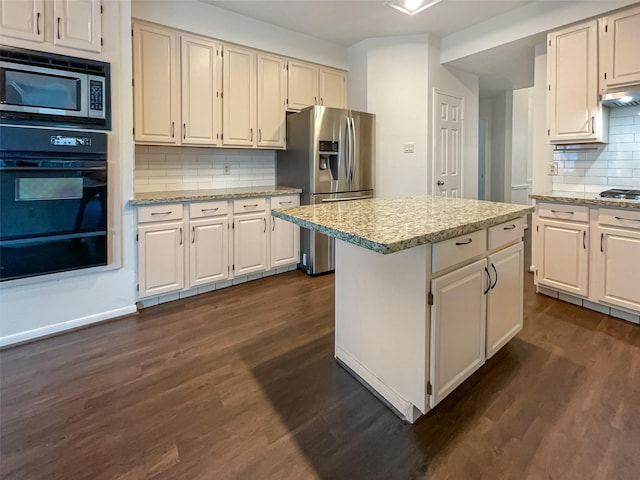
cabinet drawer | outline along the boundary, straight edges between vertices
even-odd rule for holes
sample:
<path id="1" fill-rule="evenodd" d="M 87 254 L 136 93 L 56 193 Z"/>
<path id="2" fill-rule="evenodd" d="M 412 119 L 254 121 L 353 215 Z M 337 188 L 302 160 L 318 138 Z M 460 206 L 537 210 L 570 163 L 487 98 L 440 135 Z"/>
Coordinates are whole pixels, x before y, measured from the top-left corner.
<path id="1" fill-rule="evenodd" d="M 290 195 L 288 196 L 283 196 L 271 197 L 271 209 L 287 208 L 299 205 L 299 195 Z"/>
<path id="2" fill-rule="evenodd" d="M 556 204 L 542 203 L 538 205 L 538 213 L 539 217 L 551 218 L 552 219 L 585 222 L 589 221 L 589 206 L 582 206 L 567 204 Z"/>
<path id="3" fill-rule="evenodd" d="M 194 218 L 199 218 L 223 215 L 227 215 L 228 211 L 228 201 L 218 201 L 216 202 L 203 202 L 193 203 L 189 205 L 189 217 L 193 219 Z"/>
<path id="4" fill-rule="evenodd" d="M 183 206 L 180 202 L 176 204 L 166 204 L 138 207 L 138 222 L 141 223 L 161 221 L 172 220 L 181 220 L 183 217 Z"/>
<path id="5" fill-rule="evenodd" d="M 520 240 L 524 236 L 525 218 L 521 217 L 492 227 L 488 228 L 488 247 L 490 251 L 513 242 Z"/>
<path id="6" fill-rule="evenodd" d="M 487 235 L 486 230 L 480 230 L 471 233 L 433 244 L 432 249 L 432 272 L 436 272 L 466 261 L 472 258 L 485 253 L 487 248 Z"/>
<path id="7" fill-rule="evenodd" d="M 257 198 L 251 198 L 236 200 L 234 200 L 233 210 L 235 214 L 250 213 L 262 211 L 266 211 L 266 198 L 262 197 Z"/>
<path id="8" fill-rule="evenodd" d="M 599 210 L 598 221 L 600 225 L 607 225 L 626 228 L 636 229 L 640 229 L 640 210 L 633 210 L 629 209 L 623 210 L 617 209 L 601 208 Z"/>

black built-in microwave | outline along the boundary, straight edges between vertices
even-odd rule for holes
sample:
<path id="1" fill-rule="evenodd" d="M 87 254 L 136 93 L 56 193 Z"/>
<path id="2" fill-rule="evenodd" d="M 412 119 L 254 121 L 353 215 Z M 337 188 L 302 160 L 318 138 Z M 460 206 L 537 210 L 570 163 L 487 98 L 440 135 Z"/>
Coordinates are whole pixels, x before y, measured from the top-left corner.
<path id="1" fill-rule="evenodd" d="M 0 46 L 0 123 L 5 124 L 30 125 L 54 127 L 76 127 L 107 130 L 111 129 L 110 100 L 110 65 L 104 62 L 4 46 Z"/>

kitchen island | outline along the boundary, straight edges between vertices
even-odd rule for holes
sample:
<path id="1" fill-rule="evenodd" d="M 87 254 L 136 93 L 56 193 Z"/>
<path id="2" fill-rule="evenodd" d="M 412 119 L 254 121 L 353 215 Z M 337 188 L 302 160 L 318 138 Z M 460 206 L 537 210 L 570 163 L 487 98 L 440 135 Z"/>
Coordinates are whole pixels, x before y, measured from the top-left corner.
<path id="1" fill-rule="evenodd" d="M 412 196 L 340 202 L 273 210 L 271 215 L 336 238 L 335 257 L 335 358 L 402 417 L 411 423 L 434 407 L 522 329 L 523 267 L 523 235 L 526 215 L 534 210 L 531 206 L 428 196 Z"/>

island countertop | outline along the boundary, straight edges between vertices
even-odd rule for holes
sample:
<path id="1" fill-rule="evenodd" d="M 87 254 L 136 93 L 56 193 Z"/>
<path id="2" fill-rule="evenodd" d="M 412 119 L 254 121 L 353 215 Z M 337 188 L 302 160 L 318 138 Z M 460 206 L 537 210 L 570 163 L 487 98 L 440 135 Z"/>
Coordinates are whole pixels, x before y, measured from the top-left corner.
<path id="1" fill-rule="evenodd" d="M 137 193 L 134 199 L 129 200 L 129 204 L 134 206 L 180 202 L 201 201 L 241 198 L 278 196 L 282 195 L 299 194 L 302 190 L 298 188 L 268 185 L 268 186 L 239 187 L 231 188 L 203 190 L 171 191 L 144 193 Z"/>
<path id="2" fill-rule="evenodd" d="M 389 254 L 424 244 L 440 241 L 482 229 L 526 215 L 534 210 L 533 206 L 464 199 L 460 199 L 423 195 L 347 201 L 272 210 L 273 216 L 382 254 Z"/>

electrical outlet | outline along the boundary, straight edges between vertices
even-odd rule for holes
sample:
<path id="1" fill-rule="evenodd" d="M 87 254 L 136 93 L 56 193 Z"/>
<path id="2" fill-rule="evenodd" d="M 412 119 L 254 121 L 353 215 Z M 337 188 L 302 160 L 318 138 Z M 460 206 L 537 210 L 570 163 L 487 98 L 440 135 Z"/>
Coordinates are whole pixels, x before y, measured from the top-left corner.
<path id="1" fill-rule="evenodd" d="M 404 144 L 403 145 L 403 152 L 406 153 L 414 153 L 414 144 L 412 143 L 406 143 Z"/>
<path id="2" fill-rule="evenodd" d="M 230 175 L 231 171 L 230 170 L 230 165 L 229 163 L 225 163 L 223 166 L 223 174 L 226 175 Z"/>
<path id="3" fill-rule="evenodd" d="M 555 162 L 549 162 L 548 165 L 548 175 L 558 175 L 558 164 Z"/>

